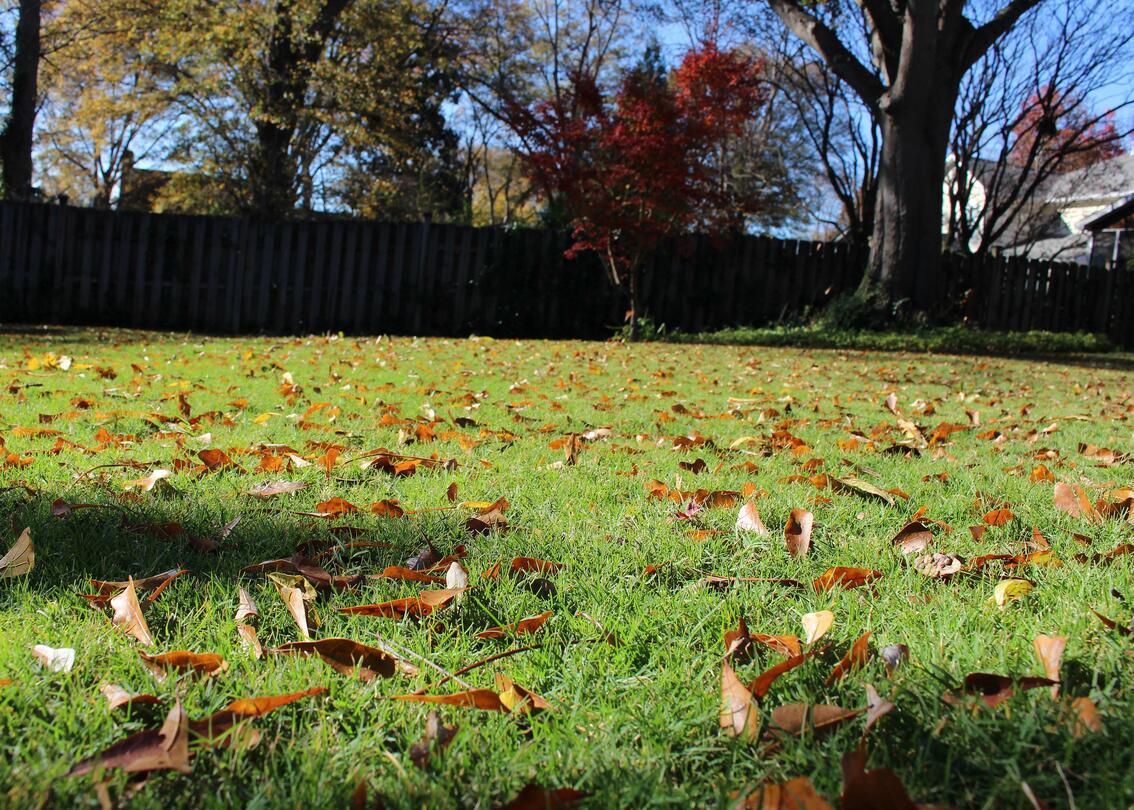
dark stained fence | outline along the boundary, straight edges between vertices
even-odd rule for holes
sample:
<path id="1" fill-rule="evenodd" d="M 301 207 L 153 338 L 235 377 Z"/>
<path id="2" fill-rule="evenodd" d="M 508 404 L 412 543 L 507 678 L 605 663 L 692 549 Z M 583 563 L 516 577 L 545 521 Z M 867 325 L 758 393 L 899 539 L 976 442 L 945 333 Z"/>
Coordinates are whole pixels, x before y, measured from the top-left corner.
<path id="1" fill-rule="evenodd" d="M 86 324 L 207 332 L 291 334 L 321 332 L 548 337 L 605 337 L 622 322 L 626 299 L 610 286 L 594 257 L 564 260 L 569 235 L 556 231 L 334 220 L 263 223 L 245 219 L 122 212 L 28 203 L 0 203 L 0 322 Z M 669 242 L 642 274 L 644 310 L 657 322 L 686 332 L 771 323 L 816 307 L 858 285 L 865 257 L 841 244 L 742 236 L 723 239 L 689 235 Z M 1132 273 L 1020 260 L 947 257 L 938 297 L 952 306 L 953 314 L 986 328 L 1105 332 L 1122 345 L 1134 345 Z"/>

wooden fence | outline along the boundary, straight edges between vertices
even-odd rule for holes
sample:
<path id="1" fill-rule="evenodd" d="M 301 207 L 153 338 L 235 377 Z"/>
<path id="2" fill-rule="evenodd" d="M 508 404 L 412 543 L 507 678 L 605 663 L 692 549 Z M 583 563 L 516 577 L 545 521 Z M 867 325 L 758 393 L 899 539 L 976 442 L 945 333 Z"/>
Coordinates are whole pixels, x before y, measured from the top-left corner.
<path id="1" fill-rule="evenodd" d="M 621 322 L 625 303 L 593 258 L 563 259 L 569 236 L 555 231 L 333 220 L 265 224 L 246 219 L 122 212 L 28 203 L 0 203 L 0 322 L 110 325 L 219 333 L 299 333 L 322 332 L 549 337 L 604 337 Z M 864 257 L 844 245 L 740 236 L 721 241 L 694 235 L 672 241 L 643 274 L 644 308 L 655 321 L 688 331 L 765 324 L 819 305 L 859 283 Z M 972 322 L 995 328 L 1105 331 L 1126 343 L 1131 342 L 1131 274 L 1022 261 L 949 261 L 940 294 Z"/>

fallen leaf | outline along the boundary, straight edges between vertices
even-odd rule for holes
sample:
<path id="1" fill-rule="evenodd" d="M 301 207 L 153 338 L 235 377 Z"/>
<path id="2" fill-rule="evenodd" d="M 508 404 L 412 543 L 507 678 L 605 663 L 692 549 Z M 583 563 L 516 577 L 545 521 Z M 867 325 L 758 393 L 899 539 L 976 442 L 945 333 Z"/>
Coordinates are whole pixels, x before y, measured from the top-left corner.
<path id="1" fill-rule="evenodd" d="M 259 659 L 263 657 L 263 649 L 259 639 L 255 628 L 249 624 L 237 623 L 236 627 L 241 643 L 243 649 L 251 654 L 255 659 Z"/>
<path id="2" fill-rule="evenodd" d="M 1077 738 L 1084 736 L 1088 733 L 1097 733 L 1102 731 L 1101 716 L 1095 703 L 1088 697 L 1076 697 L 1071 700 L 1071 707 L 1075 713 L 1074 722 L 1072 726 L 1072 735 Z"/>
<path id="3" fill-rule="evenodd" d="M 133 581 L 129 578 L 126 588 L 118 595 L 110 599 L 109 603 L 113 610 L 112 622 L 115 626 L 120 627 L 128 634 L 132 636 L 144 646 L 152 646 L 154 642 L 138 601 Z"/>
<path id="4" fill-rule="evenodd" d="M 301 640 L 310 641 L 309 626 L 319 626 L 318 617 L 313 608 L 309 608 L 309 604 L 315 601 L 316 593 L 310 582 L 302 576 L 277 573 L 270 573 L 266 575 L 276 588 L 288 611 L 299 628 Z"/>
<path id="5" fill-rule="evenodd" d="M 160 699 L 150 694 L 132 694 L 116 684 L 107 683 L 99 686 L 99 691 L 108 700 L 108 708 L 112 710 L 126 706 L 131 706 L 135 704 L 144 704 L 151 705 L 161 703 Z"/>
<path id="6" fill-rule="evenodd" d="M 1038 659 L 1043 667 L 1047 678 L 1056 681 L 1060 681 L 1060 670 L 1062 657 L 1068 640 L 1066 636 L 1051 636 L 1040 634 L 1035 637 L 1033 645 Z M 1058 684 L 1052 687 L 1052 697 L 1057 699 L 1059 692 Z"/>
<path id="7" fill-rule="evenodd" d="M 512 634 L 517 635 L 534 634 L 552 614 L 551 610 L 538 615 L 526 618 L 514 624 L 494 627 L 476 634 L 476 638 L 491 639 L 500 638 Z"/>
<path id="8" fill-rule="evenodd" d="M 802 618 L 802 622 L 805 633 L 804 644 L 810 645 L 824 636 L 832 626 L 835 616 L 831 611 L 825 610 L 805 614 Z"/>
<path id="9" fill-rule="evenodd" d="M 183 773 L 190 773 L 188 742 L 188 720 L 179 699 L 171 709 L 160 729 L 139 731 L 116 743 L 95 756 L 82 760 L 69 771 L 67 776 L 82 776 L 100 769 L 119 768 L 129 773 L 138 773 L 159 770 L 176 770 Z"/>
<path id="10" fill-rule="evenodd" d="M 836 665 L 826 680 L 826 685 L 829 686 L 839 681 L 853 669 L 861 668 L 868 661 L 870 653 L 869 646 L 869 640 L 873 631 L 867 631 L 854 642 L 849 650 Z"/>
<path id="11" fill-rule="evenodd" d="M 0 579 L 12 578 L 28 574 L 34 568 L 35 556 L 29 527 L 25 528 L 11 548 L 0 560 Z"/>
<path id="12" fill-rule="evenodd" d="M 868 683 L 864 685 L 867 697 L 867 713 L 864 734 L 869 731 L 882 717 L 893 711 L 897 707 L 891 702 L 881 697 L 873 685 Z"/>
<path id="13" fill-rule="evenodd" d="M 989 707 L 994 708 L 1014 695 L 1017 689 L 1024 690 L 1057 685 L 1057 681 L 1048 678 L 1032 677 L 1015 678 L 989 673 L 970 673 L 965 679 L 962 688 L 963 693 L 971 695 L 979 695 Z"/>
<path id="14" fill-rule="evenodd" d="M 1058 481 L 1053 488 L 1053 498 L 1055 508 L 1072 516 L 1083 517 L 1092 522 L 1098 522 L 1101 518 L 1081 487 L 1069 485 Z"/>
<path id="15" fill-rule="evenodd" d="M 290 557 L 264 561 L 241 569 L 241 573 L 250 574 L 272 572 L 286 572 L 298 574 L 315 586 L 322 589 L 339 590 L 352 588 L 362 580 L 362 575 L 334 576 L 305 556 L 297 554 Z"/>
<path id="16" fill-rule="evenodd" d="M 246 620 L 259 617 L 259 611 L 258 607 L 246 589 L 240 587 L 238 593 L 239 604 L 234 617 L 234 621 L 238 622 L 245 622 Z"/>
<path id="17" fill-rule="evenodd" d="M 748 691 L 757 699 L 763 699 L 767 694 L 773 684 L 780 676 L 804 663 L 809 658 L 823 652 L 822 648 L 797 655 L 775 665 L 757 676 L 747 687 Z"/>
<path id="18" fill-rule="evenodd" d="M 38 644 L 31 647 L 33 656 L 41 663 L 43 667 L 53 672 L 70 672 L 74 666 L 75 658 L 75 650 L 70 648 L 53 648 L 46 645 Z"/>
<path id="19" fill-rule="evenodd" d="M 512 574 L 521 574 L 531 572 L 537 572 L 541 574 L 554 574 L 564 567 L 563 564 L 529 557 L 516 557 L 511 561 L 510 570 Z"/>
<path id="20" fill-rule="evenodd" d="M 342 613 L 400 619 L 408 615 L 417 618 L 428 616 L 434 611 L 445 607 L 464 591 L 458 589 L 443 589 L 439 590 L 424 590 L 415 597 L 407 597 L 382 603 L 340 608 L 336 609 Z"/>
<path id="21" fill-rule="evenodd" d="M 903 555 L 907 555 L 924 551 L 932 542 L 934 537 L 927 525 L 919 521 L 910 521 L 893 538 L 892 543 Z"/>
<path id="22" fill-rule="evenodd" d="M 864 497 L 870 497 L 878 499 L 891 506 L 895 505 L 895 498 L 891 493 L 865 481 L 857 478 L 840 478 L 828 475 L 828 480 L 833 490 L 837 492 L 851 493 Z"/>
<path id="23" fill-rule="evenodd" d="M 288 694 L 238 699 L 204 719 L 191 721 L 189 725 L 189 732 L 195 743 L 212 747 L 225 746 L 239 748 L 249 748 L 256 744 L 259 735 L 231 734 L 232 730 L 242 721 L 263 716 L 281 707 L 305 698 L 328 692 L 326 687 L 319 686 Z"/>
<path id="24" fill-rule="evenodd" d="M 199 451 L 197 455 L 208 471 L 213 471 L 228 469 L 240 469 L 225 452 L 219 449 L 212 448 Z"/>
<path id="25" fill-rule="evenodd" d="M 862 713 L 865 709 L 847 709 L 836 705 L 824 704 L 804 704 L 792 703 L 778 707 L 771 712 L 771 722 L 776 728 L 796 736 L 801 734 L 810 727 L 816 732 L 825 731 Z"/>
<path id="26" fill-rule="evenodd" d="M 755 504 L 751 502 L 747 502 L 740 509 L 736 520 L 735 529 L 739 532 L 751 532 L 760 535 L 767 535 L 770 533 L 762 521 Z"/>
<path id="27" fill-rule="evenodd" d="M 719 719 L 720 727 L 726 731 L 729 736 L 738 737 L 751 742 L 758 738 L 761 724 L 759 710 L 751 692 L 739 679 L 727 660 L 723 664 L 721 688 L 722 700 Z"/>
<path id="28" fill-rule="evenodd" d="M 499 810 L 562 810 L 575 804 L 591 794 L 569 788 L 550 789 L 533 784 L 527 784 L 514 799 L 499 808 Z"/>
<path id="29" fill-rule="evenodd" d="M 801 509 L 792 509 L 784 529 L 785 541 L 788 553 L 793 557 L 806 557 L 810 547 L 814 517 L 811 512 Z"/>
<path id="30" fill-rule="evenodd" d="M 994 595 L 988 600 L 1003 608 L 1010 602 L 1023 598 L 1034 588 L 1034 583 L 1028 580 L 1020 579 L 1007 579 L 999 582 L 994 590 Z"/>
<path id="31" fill-rule="evenodd" d="M 747 795 L 737 807 L 746 810 L 834 810 L 833 806 L 819 795 L 808 777 L 797 777 L 781 784 L 768 784 Z"/>
<path id="32" fill-rule="evenodd" d="M 372 575 L 368 578 L 375 579 L 381 578 L 405 581 L 414 581 L 432 584 L 441 584 L 445 582 L 445 578 L 425 573 L 418 570 L 396 566 L 387 566 L 381 574 Z"/>
<path id="33" fill-rule="evenodd" d="M 383 650 L 344 638 L 326 638 L 315 641 L 290 642 L 269 651 L 278 654 L 296 654 L 307 655 L 316 654 L 326 663 L 338 672 L 367 682 L 378 676 L 390 677 L 395 674 L 397 661 L 393 656 Z"/>
<path id="34" fill-rule="evenodd" d="M 214 653 L 197 653 L 186 650 L 181 650 L 153 655 L 140 653 L 143 663 L 153 672 L 160 677 L 164 677 L 169 671 L 184 672 L 191 672 L 209 677 L 227 669 L 228 665 L 221 655 Z"/>
<path id="35" fill-rule="evenodd" d="M 899 778 L 890 769 L 882 768 L 865 771 L 866 755 L 865 749 L 860 748 L 856 751 L 847 753 L 842 759 L 843 787 L 841 798 L 841 810 L 918 810 L 918 806 L 912 801 Z"/>
<path id="36" fill-rule="evenodd" d="M 123 482 L 123 490 L 138 489 L 143 492 L 151 492 L 159 482 L 172 476 L 173 472 L 167 469 L 156 469 L 144 478 Z M 168 485 L 164 485 L 168 491 Z"/>
<path id="37" fill-rule="evenodd" d="M 820 577 L 813 581 L 812 586 L 816 593 L 821 593 L 839 587 L 850 589 L 863 586 L 877 579 L 882 577 L 882 573 L 874 570 L 860 568 L 839 566 L 827 569 Z"/>

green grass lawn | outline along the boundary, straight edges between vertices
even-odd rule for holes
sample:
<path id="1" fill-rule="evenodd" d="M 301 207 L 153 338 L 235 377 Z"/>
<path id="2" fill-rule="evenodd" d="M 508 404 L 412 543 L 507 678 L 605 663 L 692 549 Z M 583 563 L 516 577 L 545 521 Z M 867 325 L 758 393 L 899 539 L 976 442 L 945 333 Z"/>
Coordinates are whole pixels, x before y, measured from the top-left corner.
<path id="1" fill-rule="evenodd" d="M 1097 521 L 1056 509 L 1051 480 L 1081 486 L 1092 503 L 1131 481 L 1134 399 L 1130 369 L 1030 360 L 734 346 L 419 339 L 220 339 L 93 331 L 0 335 L 1 552 L 30 526 L 35 568 L 0 583 L 0 806 L 98 806 L 99 796 L 135 807 L 346 807 L 361 783 L 388 807 L 496 807 L 514 799 L 527 784 L 586 791 L 580 806 L 723 807 L 764 785 L 805 777 L 834 805 L 844 786 L 839 760 L 865 737 L 869 768 L 890 768 L 917 803 L 964 807 L 1031 807 L 1030 794 L 1048 807 L 1111 808 L 1134 804 L 1134 645 L 1120 625 L 1131 623 L 1134 555 L 1100 556 L 1133 541 L 1122 506 Z M 408 566 L 429 542 L 442 557 L 464 547 L 469 590 L 427 617 L 395 619 L 338 612 L 446 586 L 384 578 L 318 594 L 313 639 L 341 637 L 397 651 L 419 671 L 361 680 L 318 659 L 267 652 L 299 638 L 299 629 L 269 577 L 240 569 L 304 550 L 332 575 L 379 574 L 388 566 Z M 118 769 L 66 777 L 76 763 L 143 729 L 157 729 L 179 698 L 189 721 L 201 720 L 237 699 L 287 694 L 327 688 L 239 726 L 222 747 L 191 739 L 191 773 L 156 771 L 145 784 Z M 776 680 L 752 712 L 754 740 L 721 729 L 723 636 L 745 618 L 749 632 L 803 637 L 802 616 L 828 609 L 836 619 L 811 656 Z M 992 562 L 943 580 L 924 576 L 895 548 L 893 538 L 922 506 L 934 536 L 930 552 L 1022 555 L 1038 529 L 1054 553 Z M 176 567 L 189 569 L 142 608 L 154 643 L 146 648 L 80 595 L 96 593 L 89 580 L 139 579 Z M 387 699 L 421 690 L 437 696 L 466 690 L 448 674 L 504 651 L 529 647 L 456 676 L 471 689 L 494 689 L 500 672 L 550 703 L 550 710 L 501 712 Z M 1067 637 L 1058 700 L 1047 687 L 1023 691 L 992 708 L 961 689 L 969 673 L 1043 676 L 1032 642 L 1040 634 Z M 867 683 L 897 707 L 865 733 L 865 715 L 793 736 L 775 726 L 785 704 L 865 705 Z M 220 654 L 228 667 L 212 676 L 154 676 L 139 654 L 180 650 Z M 410 756 L 432 708 L 457 731 L 421 768 Z M 253 624 L 266 654 L 258 659 L 242 647 L 234 618 L 242 585 L 260 607 Z M 759 642 L 730 661 L 743 684 L 784 660 L 785 654 Z M 864 587 L 817 590 L 810 583 L 835 565 L 875 570 L 882 576 Z M 793 508 L 814 513 L 808 555 L 789 556 L 783 530 Z M 438 460 L 397 476 L 383 463 L 362 470 L 360 457 L 379 449 Z M 472 533 L 467 519 L 498 498 L 507 498 L 506 529 Z M 76 651 L 71 672 L 48 672 L 29 649 L 38 644 Z M 551 611 L 535 633 L 484 640 L 477 633 Z M 111 710 L 99 687 L 109 683 L 162 701 Z M 869 657 L 827 686 L 835 663 L 869 630 Z M 259 499 L 245 493 L 255 484 L 279 479 L 307 484 L 297 492 Z M 754 502 L 769 534 L 735 530 L 742 497 Z M 1007 577 L 1035 584 L 1022 598 L 997 607 L 993 591 Z M 893 503 L 834 484 L 824 474 L 895 492 Z M 562 563 L 558 571 L 511 574 L 517 556 Z M 220 449 L 240 468 L 206 469 L 198 452 Z M 158 468 L 173 472 L 150 492 L 124 486 Z M 360 510 L 326 519 L 309 515 L 341 497 Z M 880 651 L 906 644 L 909 659 L 890 675 Z M 709 575 L 798 581 L 713 585 Z M 1079 723 L 1079 697 L 1094 702 L 1100 723 Z M 370 505 L 393 499 L 405 516 L 376 515 Z M 999 508 L 1012 513 L 1005 525 L 987 525 L 984 515 Z M 111 508 L 52 510 L 56 500 Z M 1091 608 L 1121 624 L 1109 630 Z"/>

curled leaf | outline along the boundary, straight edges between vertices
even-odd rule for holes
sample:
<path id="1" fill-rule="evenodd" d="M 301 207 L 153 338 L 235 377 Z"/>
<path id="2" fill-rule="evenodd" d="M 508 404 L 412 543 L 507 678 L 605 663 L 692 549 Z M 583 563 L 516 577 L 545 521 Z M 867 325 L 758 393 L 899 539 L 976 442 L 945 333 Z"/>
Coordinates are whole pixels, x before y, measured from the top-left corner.
<path id="1" fill-rule="evenodd" d="M 831 611 L 824 610 L 805 614 L 802 618 L 805 635 L 804 643 L 810 645 L 824 636 L 832 626 L 835 616 Z"/>
<path id="2" fill-rule="evenodd" d="M 110 604 L 113 610 L 112 623 L 134 637 L 144 646 L 152 646 L 153 640 L 136 595 L 133 579 L 129 579 L 126 588 L 118 595 L 110 599 Z"/>
<path id="3" fill-rule="evenodd" d="M 785 541 L 788 553 L 793 557 L 806 557 L 810 547 L 814 517 L 811 512 L 801 509 L 792 509 L 784 529 Z"/>
<path id="4" fill-rule="evenodd" d="M 34 547 L 32 542 L 30 528 L 25 528 L 11 548 L 0 560 L 0 579 L 11 578 L 28 574 L 34 567 L 35 560 Z"/>

